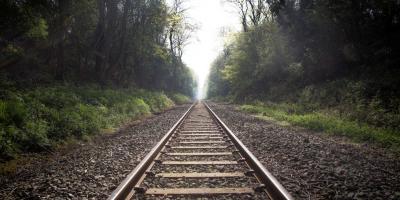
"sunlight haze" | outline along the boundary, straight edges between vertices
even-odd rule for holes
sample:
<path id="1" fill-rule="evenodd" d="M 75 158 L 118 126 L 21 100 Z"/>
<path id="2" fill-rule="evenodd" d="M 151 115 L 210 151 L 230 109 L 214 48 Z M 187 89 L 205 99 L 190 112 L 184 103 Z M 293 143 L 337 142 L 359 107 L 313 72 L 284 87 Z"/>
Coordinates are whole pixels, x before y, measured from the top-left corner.
<path id="1" fill-rule="evenodd" d="M 194 71 L 198 80 L 198 86 L 196 94 L 198 99 L 204 98 L 206 92 L 204 87 L 211 64 L 221 51 L 223 47 L 223 40 L 220 33 L 222 28 L 234 31 L 240 30 L 239 18 L 232 6 L 222 0 L 188 0 L 185 5 L 188 7 L 187 16 L 190 22 L 198 25 L 198 29 L 190 40 L 184 51 L 183 58 L 184 63 Z"/>

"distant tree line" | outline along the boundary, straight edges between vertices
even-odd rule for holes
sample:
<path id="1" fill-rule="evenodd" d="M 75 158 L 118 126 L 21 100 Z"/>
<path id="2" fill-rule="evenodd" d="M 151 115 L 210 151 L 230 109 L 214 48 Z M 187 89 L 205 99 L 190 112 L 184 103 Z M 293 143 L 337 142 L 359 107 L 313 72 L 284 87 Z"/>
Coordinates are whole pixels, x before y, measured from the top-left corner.
<path id="1" fill-rule="evenodd" d="M 164 0 L 87 0 L 83 1 L 63 0 L 5 0 L 0 2 L 0 73 L 17 82 L 24 85 L 46 84 L 55 82 L 92 83 L 107 86 L 129 87 L 134 86 L 150 89 L 170 91 L 177 91 L 191 96 L 194 85 L 191 71 L 182 63 L 182 49 L 191 33 L 196 28 L 186 21 L 180 0 L 175 0 L 173 6 L 167 6 Z"/>
<path id="2" fill-rule="evenodd" d="M 338 108 L 343 112 L 358 112 L 378 125 L 389 124 L 396 126 L 400 119 L 400 2 L 396 0 L 342 0 L 338 1 L 322 0 L 228 0 L 238 9 L 243 27 L 243 31 L 232 36 L 219 57 L 215 60 L 210 73 L 208 97 L 223 96 L 229 96 L 237 101 L 262 100 L 276 102 L 292 102 L 319 108 Z"/>

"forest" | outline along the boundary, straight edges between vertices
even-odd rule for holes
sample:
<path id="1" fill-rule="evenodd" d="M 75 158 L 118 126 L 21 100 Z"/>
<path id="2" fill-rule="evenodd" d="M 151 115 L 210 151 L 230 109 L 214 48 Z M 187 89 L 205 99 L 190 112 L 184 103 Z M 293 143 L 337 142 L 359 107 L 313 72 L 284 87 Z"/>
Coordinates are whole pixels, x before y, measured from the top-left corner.
<path id="1" fill-rule="evenodd" d="M 189 101 L 196 84 L 191 71 L 182 61 L 183 48 L 195 27 L 187 22 L 184 11 L 181 6 L 181 1 L 175 1 L 170 6 L 163 0 L 87 0 L 83 1 L 61 0 L 4 0 L 0 4 L 0 161 L 10 159 L 21 153 L 26 152 L 49 150 L 63 142 L 76 139 L 84 139 L 103 130 L 112 128 L 133 118 L 161 111 L 170 107 L 175 103 L 183 103 Z"/>
<path id="2" fill-rule="evenodd" d="M 325 131 L 341 135 L 346 135 L 357 140 L 376 142 L 387 147 L 400 147 L 400 38 L 400 2 L 392 0 L 330 1 L 300 0 L 227 0 L 230 4 L 235 6 L 242 25 L 242 31 L 230 35 L 223 51 L 214 62 L 211 69 L 208 86 L 208 98 L 221 99 L 243 104 L 242 109 L 267 117 L 285 121 L 319 131 Z"/>
<path id="3" fill-rule="evenodd" d="M 251 199 L 320 200 L 381 199 L 400 200 L 400 0 L 0 0 L 0 199 Z"/>
<path id="4" fill-rule="evenodd" d="M 0 7 L 0 160 L 7 160 L 21 153 L 48 150 L 70 140 L 84 139 L 108 129 L 114 128 L 130 119 L 161 111 L 170 107 L 175 103 L 187 102 L 194 94 L 196 83 L 192 72 L 182 61 L 184 48 L 198 27 L 188 21 L 183 0 L 174 0 L 170 5 L 164 0 L 91 0 L 84 1 L 59 0 L 4 0 Z M 240 32 L 229 34 L 223 50 L 212 65 L 208 83 L 208 97 L 241 104 L 243 110 L 320 131 L 349 136 L 357 140 L 372 141 L 388 147 L 400 147 L 400 67 L 400 4 L 397 0 L 329 1 L 301 0 L 225 0 L 235 8 L 242 27 Z"/>

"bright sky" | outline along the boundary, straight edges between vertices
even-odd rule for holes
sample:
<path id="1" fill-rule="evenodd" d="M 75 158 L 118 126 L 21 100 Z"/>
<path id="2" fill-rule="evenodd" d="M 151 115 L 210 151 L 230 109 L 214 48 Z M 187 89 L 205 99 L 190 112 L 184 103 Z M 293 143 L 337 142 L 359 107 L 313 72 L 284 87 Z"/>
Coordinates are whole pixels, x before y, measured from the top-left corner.
<path id="1" fill-rule="evenodd" d="M 196 23 L 200 28 L 194 33 L 193 37 L 185 48 L 183 54 L 183 62 L 194 71 L 198 79 L 198 85 L 197 98 L 201 99 L 205 97 L 205 84 L 211 64 L 215 58 L 219 55 L 223 48 L 224 39 L 221 33 L 221 29 L 228 29 L 234 31 L 240 30 L 240 23 L 239 18 L 234 8 L 223 0 L 186 0 L 185 7 L 188 7 L 187 16 L 191 22 Z"/>

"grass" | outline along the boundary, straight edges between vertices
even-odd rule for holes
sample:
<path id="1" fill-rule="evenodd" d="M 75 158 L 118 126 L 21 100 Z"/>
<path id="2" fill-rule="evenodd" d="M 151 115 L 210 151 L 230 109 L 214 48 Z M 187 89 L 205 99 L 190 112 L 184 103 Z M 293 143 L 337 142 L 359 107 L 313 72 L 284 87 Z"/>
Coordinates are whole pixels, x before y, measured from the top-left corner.
<path id="1" fill-rule="evenodd" d="M 240 109 L 257 115 L 262 118 L 272 118 L 277 121 L 284 122 L 316 131 L 323 132 L 334 135 L 345 136 L 357 142 L 368 142 L 377 144 L 383 147 L 395 150 L 400 152 L 400 133 L 397 131 L 389 129 L 375 127 L 365 123 L 361 123 L 347 119 L 340 118 L 340 117 L 320 112 L 301 112 L 297 110 L 299 106 L 286 104 L 268 104 L 256 103 L 251 105 L 249 104 L 240 106 Z"/>
<path id="2" fill-rule="evenodd" d="M 23 91 L 14 89 L 0 90 L 0 96 L 2 96 L 0 103 L 0 161 L 6 161 L 14 158 L 22 153 L 29 152 L 36 152 L 51 149 L 63 143 L 73 140 L 86 140 L 92 136 L 101 133 L 119 126 L 127 121 L 135 119 L 154 113 L 161 112 L 171 107 L 175 104 L 168 96 L 161 92 L 153 92 L 137 89 L 102 89 L 94 87 L 83 87 L 53 86 L 51 87 L 41 87 L 31 90 Z M 180 94 L 176 94 L 173 99 L 177 96 L 179 103 L 187 100 L 188 98 Z"/>

